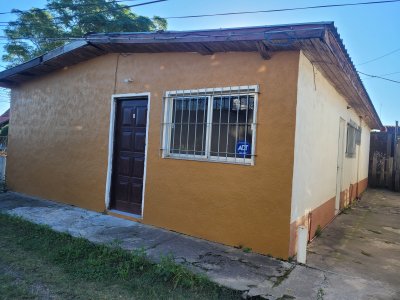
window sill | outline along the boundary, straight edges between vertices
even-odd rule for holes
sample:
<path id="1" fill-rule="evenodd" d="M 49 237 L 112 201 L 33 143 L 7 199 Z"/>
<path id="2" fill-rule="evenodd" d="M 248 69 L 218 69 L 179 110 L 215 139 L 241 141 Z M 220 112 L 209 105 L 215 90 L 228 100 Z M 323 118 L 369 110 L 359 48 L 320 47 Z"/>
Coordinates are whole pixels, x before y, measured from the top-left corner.
<path id="1" fill-rule="evenodd" d="M 244 159 L 236 158 L 230 158 L 226 159 L 215 157 L 214 159 L 213 157 L 209 158 L 204 157 L 204 158 L 197 157 L 193 157 L 181 155 L 177 156 L 178 155 L 166 155 L 162 157 L 166 159 L 185 160 L 192 161 L 205 162 L 216 163 L 229 164 L 247 166 L 254 166 L 254 159 L 250 159 L 248 158 Z"/>

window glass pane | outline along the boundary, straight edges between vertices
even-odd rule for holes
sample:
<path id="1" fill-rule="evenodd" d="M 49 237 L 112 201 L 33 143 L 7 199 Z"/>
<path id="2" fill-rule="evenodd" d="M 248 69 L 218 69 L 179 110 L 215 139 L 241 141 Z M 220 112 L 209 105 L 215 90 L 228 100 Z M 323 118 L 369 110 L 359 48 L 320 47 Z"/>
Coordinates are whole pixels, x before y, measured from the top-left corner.
<path id="1" fill-rule="evenodd" d="M 347 136 L 346 149 L 346 153 L 348 157 L 354 157 L 356 153 L 356 139 L 357 129 L 354 127 L 350 125 L 348 125 L 347 128 Z"/>
<path id="2" fill-rule="evenodd" d="M 359 145 L 361 144 L 361 129 L 362 131 L 361 127 L 359 127 L 356 129 L 356 133 L 355 142 L 358 146 Z"/>
<path id="3" fill-rule="evenodd" d="M 205 155 L 205 151 L 207 112 L 208 98 L 204 97 L 183 97 L 181 98 L 176 98 L 172 99 L 172 112 L 171 129 L 170 152 L 173 153 L 191 155 Z"/>
<path id="4" fill-rule="evenodd" d="M 219 157 L 221 159 L 230 157 L 243 158 L 251 158 L 252 136 L 253 132 L 251 126 L 254 116 L 254 96 L 248 95 L 240 95 L 236 96 L 213 96 L 213 103 L 211 141 L 210 155 Z"/>

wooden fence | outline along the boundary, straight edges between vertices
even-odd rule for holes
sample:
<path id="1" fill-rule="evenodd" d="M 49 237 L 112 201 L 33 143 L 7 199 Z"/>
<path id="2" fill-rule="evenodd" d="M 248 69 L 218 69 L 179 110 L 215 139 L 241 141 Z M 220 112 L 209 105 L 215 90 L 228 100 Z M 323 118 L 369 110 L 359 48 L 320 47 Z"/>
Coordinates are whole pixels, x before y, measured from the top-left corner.
<path id="1" fill-rule="evenodd" d="M 395 191 L 400 192 L 400 131 L 398 126 L 398 122 L 396 122 L 396 126 L 387 126 L 387 132 L 372 132 L 371 135 L 370 145 L 369 180 L 369 186 L 376 188 L 387 188 Z"/>

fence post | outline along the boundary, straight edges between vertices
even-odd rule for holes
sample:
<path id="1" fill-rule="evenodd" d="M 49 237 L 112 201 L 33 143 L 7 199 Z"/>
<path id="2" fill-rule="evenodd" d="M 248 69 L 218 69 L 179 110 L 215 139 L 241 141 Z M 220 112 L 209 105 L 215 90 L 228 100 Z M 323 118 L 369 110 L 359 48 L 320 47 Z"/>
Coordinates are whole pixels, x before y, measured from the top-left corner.
<path id="1" fill-rule="evenodd" d="M 400 191 L 400 144 L 399 140 L 396 140 L 395 147 L 396 151 L 395 152 L 396 156 L 395 154 L 394 172 L 394 189 L 397 193 L 398 192 Z"/>
<path id="2" fill-rule="evenodd" d="M 395 124 L 394 139 L 394 151 L 393 156 L 394 160 L 393 161 L 393 168 L 394 186 L 394 190 L 397 191 L 400 189 L 399 184 L 398 171 L 398 158 L 397 160 L 398 152 L 399 152 L 398 149 L 397 145 L 398 143 L 398 122 L 397 120 Z"/>
<path id="3" fill-rule="evenodd" d="M 387 161 L 386 178 L 386 184 L 389 189 L 393 189 L 394 178 L 393 167 L 393 157 L 389 157 Z"/>
<path id="4" fill-rule="evenodd" d="M 380 167 L 379 182 L 379 187 L 385 187 L 385 167 L 386 159 L 385 157 L 381 157 L 380 163 Z"/>
<path id="5" fill-rule="evenodd" d="M 377 185 L 377 153 L 375 152 L 374 151 L 373 156 L 371 172 L 372 175 L 371 182 L 372 187 L 376 187 Z"/>

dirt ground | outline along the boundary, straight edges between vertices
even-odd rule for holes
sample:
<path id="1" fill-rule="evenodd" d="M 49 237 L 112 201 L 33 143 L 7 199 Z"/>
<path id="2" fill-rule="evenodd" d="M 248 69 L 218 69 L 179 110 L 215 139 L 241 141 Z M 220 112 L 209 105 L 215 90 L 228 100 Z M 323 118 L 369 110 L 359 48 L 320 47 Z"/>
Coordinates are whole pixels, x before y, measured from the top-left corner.
<path id="1" fill-rule="evenodd" d="M 362 195 L 361 200 L 356 202 L 351 209 L 346 210 L 323 231 L 321 236 L 315 239 L 308 248 L 307 265 L 321 269 L 347 276 L 351 279 L 352 277 L 381 282 L 396 291 L 399 300 L 400 297 L 400 194 L 385 190 L 369 189 Z"/>

